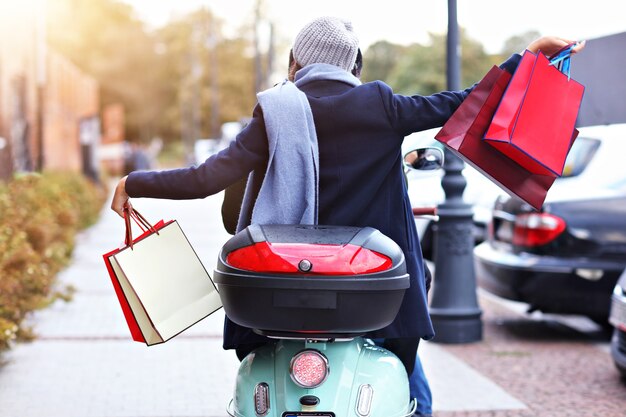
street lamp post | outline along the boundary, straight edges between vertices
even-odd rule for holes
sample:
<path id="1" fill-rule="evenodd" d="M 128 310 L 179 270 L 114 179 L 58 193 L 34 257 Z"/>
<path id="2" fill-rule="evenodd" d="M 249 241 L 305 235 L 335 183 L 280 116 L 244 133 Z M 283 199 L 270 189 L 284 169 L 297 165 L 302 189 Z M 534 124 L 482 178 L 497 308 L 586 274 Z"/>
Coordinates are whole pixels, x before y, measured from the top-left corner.
<path id="1" fill-rule="evenodd" d="M 463 201 L 463 192 L 467 183 L 462 173 L 464 162 L 448 150 L 445 150 L 445 173 L 441 183 L 447 199 L 438 208 L 439 219 L 435 235 L 435 276 L 430 311 L 436 335 L 433 341 L 443 343 L 464 343 L 482 340 L 482 331 L 481 310 L 478 305 L 476 293 L 476 282 L 473 263 L 473 208 Z M 447 72 L 447 88 L 452 91 L 460 89 L 460 47 L 456 8 L 456 0 L 448 0 Z"/>

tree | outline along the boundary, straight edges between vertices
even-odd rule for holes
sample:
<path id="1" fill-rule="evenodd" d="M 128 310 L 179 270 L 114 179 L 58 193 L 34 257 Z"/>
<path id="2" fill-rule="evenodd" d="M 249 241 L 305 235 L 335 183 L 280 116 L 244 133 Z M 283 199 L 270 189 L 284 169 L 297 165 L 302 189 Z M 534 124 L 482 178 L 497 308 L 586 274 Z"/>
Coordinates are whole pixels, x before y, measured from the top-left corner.
<path id="1" fill-rule="evenodd" d="M 540 37 L 541 35 L 538 31 L 532 30 L 523 33 L 519 35 L 513 36 L 507 39 L 504 44 L 501 53 L 503 56 L 507 57 L 514 53 L 519 53 L 523 51 L 530 43 Z"/>
<path id="2" fill-rule="evenodd" d="M 407 47 L 391 43 L 387 41 L 378 41 L 370 46 L 363 54 L 364 63 L 362 77 L 364 82 L 379 80 L 383 80 L 388 78 L 396 63 L 407 51 Z"/>
<path id="3" fill-rule="evenodd" d="M 48 25 L 48 40 L 50 45 L 99 81 L 101 88 L 101 104 L 105 105 L 114 102 L 121 102 L 126 108 L 127 135 L 130 140 L 146 139 L 156 132 L 154 121 L 158 119 L 159 92 L 155 69 L 162 63 L 155 52 L 153 39 L 147 33 L 142 22 L 135 17 L 131 6 L 112 0 L 91 0 L 87 2 L 79 0 L 55 0 L 49 2 Z"/>
<path id="4" fill-rule="evenodd" d="M 253 83 L 253 68 L 249 37 L 245 31 L 235 39 L 226 39 L 222 34 L 222 23 L 206 9 L 200 9 L 151 32 L 147 31 L 143 22 L 136 18 L 131 7 L 116 0 L 50 0 L 48 34 L 50 45 L 98 80 L 101 87 L 101 105 L 118 102 L 125 106 L 127 139 L 131 141 L 146 141 L 158 135 L 165 140 L 177 140 L 186 135 L 206 137 L 217 131 L 223 122 L 237 120 L 250 115 L 255 98 Z"/>
<path id="5" fill-rule="evenodd" d="M 389 75 L 388 82 L 398 93 L 405 94 L 421 94 L 425 95 L 445 89 L 445 51 L 438 50 L 432 46 L 427 46 L 415 44 L 408 48 L 406 54 L 398 61 Z"/>
<path id="6" fill-rule="evenodd" d="M 429 45 L 415 44 L 408 47 L 396 64 L 386 80 L 397 92 L 404 94 L 419 94 L 426 95 L 445 90 L 446 86 L 446 34 L 430 34 Z M 486 53 L 482 44 L 466 36 L 465 31 L 461 29 L 461 53 L 462 76 L 461 85 L 465 88 L 480 80 L 486 73 L 493 63 L 493 59 Z"/>
<path id="7" fill-rule="evenodd" d="M 222 23 L 207 10 L 202 9 L 171 22 L 156 32 L 157 48 L 163 59 L 160 78 L 165 81 L 161 87 L 168 103 L 162 122 L 161 129 L 174 136 L 178 131 L 182 136 L 213 137 L 223 122 L 238 120 L 250 115 L 255 101 L 254 86 L 253 57 L 250 52 L 250 41 L 244 36 L 233 39 L 228 39 L 222 36 Z"/>

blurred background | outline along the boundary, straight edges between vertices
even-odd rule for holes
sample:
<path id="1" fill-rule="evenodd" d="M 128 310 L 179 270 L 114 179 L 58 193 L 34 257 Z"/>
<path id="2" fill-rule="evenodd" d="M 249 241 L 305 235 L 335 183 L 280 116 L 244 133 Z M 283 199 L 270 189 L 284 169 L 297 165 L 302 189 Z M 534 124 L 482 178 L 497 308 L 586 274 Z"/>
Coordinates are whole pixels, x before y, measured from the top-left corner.
<path id="1" fill-rule="evenodd" d="M 290 45 L 301 27 L 316 16 L 331 15 L 351 19 L 364 53 L 363 81 L 381 79 L 401 94 L 429 94 L 446 89 L 447 0 L 377 2 L 322 0 L 303 2 L 282 0 L 0 0 L 0 367 L 0 416 L 48 415 L 108 416 L 149 415 L 219 415 L 228 397 L 235 359 L 220 350 L 221 318 L 216 315 L 180 342 L 149 350 L 131 343 L 100 257 L 120 243 L 123 222 L 105 206 L 113 183 L 132 170 L 169 168 L 198 164 L 231 142 L 250 119 L 257 93 L 285 79 Z M 587 86 L 577 125 L 580 130 L 567 175 L 557 181 L 541 213 L 534 213 L 518 202 L 504 199 L 502 190 L 468 166 L 462 171 L 467 183 L 463 198 L 474 210 L 476 275 L 485 319 L 485 343 L 426 350 L 425 358 L 440 417 L 456 417 L 462 409 L 503 410 L 510 405 L 492 404 L 493 391 L 484 391 L 475 372 L 466 381 L 456 368 L 447 373 L 441 367 L 463 360 L 529 406 L 527 411 L 461 415 L 560 416 L 583 415 L 624 416 L 626 398 L 618 373 L 626 380 L 626 169 L 622 156 L 626 151 L 626 27 L 622 3 L 614 0 L 527 0 L 519 3 L 490 0 L 458 0 L 457 5 L 460 30 L 461 86 L 471 86 L 489 70 L 542 34 L 589 41 L 585 50 L 572 59 L 572 78 Z M 219 216 L 220 195 L 182 205 L 145 201 L 153 217 L 177 215 L 190 225 L 190 239 L 210 260 L 226 238 Z M 411 202 L 418 207 L 443 203 L 442 171 L 407 174 Z M 434 219 L 417 220 L 424 256 L 434 259 Z M 419 133 L 405 141 L 407 149 L 433 143 L 436 130 Z M 448 403 L 462 391 L 483 403 L 476 405 L 463 396 L 458 404 Z M 188 397 L 185 384 L 202 392 Z M 176 372 L 165 384 L 162 372 Z M 17 344 L 33 338 L 45 343 Z"/>
<path id="2" fill-rule="evenodd" d="M 428 94 L 445 89 L 445 47 L 447 3 L 443 1 L 417 2 L 388 1 L 365 6 L 359 2 L 318 1 L 303 5 L 283 0 L 180 1 L 112 0 L 4 0 L 0 2 L 0 178 L 8 179 L 14 172 L 61 170 L 82 172 L 89 177 L 116 176 L 134 169 L 197 163 L 232 139 L 251 115 L 256 93 L 285 77 L 289 47 L 299 28 L 317 15 L 333 15 L 351 19 L 360 38 L 365 57 L 364 80 L 382 79 L 398 92 Z M 520 52 L 530 40 L 546 33 L 577 39 L 587 39 L 622 31 L 625 26 L 618 13 L 610 13 L 616 3 L 604 0 L 591 3 L 580 1 L 529 1 L 504 7 L 497 1 L 479 0 L 458 3 L 458 15 L 462 36 L 462 85 L 468 86 L 480 79 L 492 65 L 500 62 L 513 52 Z"/>

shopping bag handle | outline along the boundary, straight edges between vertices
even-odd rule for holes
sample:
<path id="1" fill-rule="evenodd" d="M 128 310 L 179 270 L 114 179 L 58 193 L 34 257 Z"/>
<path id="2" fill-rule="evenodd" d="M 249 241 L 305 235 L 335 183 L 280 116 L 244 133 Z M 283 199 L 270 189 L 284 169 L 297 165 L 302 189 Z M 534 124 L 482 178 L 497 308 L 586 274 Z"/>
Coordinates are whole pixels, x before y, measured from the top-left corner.
<path id="1" fill-rule="evenodd" d="M 560 56 L 566 54 L 571 54 L 571 50 L 577 45 L 578 45 L 578 42 L 573 42 L 564 46 L 560 49 L 558 50 L 548 57 L 549 61 L 559 57 Z"/>
<path id="2" fill-rule="evenodd" d="M 550 65 L 554 66 L 567 76 L 569 81 L 571 77 L 570 73 L 571 59 L 571 52 L 573 48 L 578 44 L 576 43 L 572 43 L 565 46 L 555 53 L 549 57 Z"/>
<path id="3" fill-rule="evenodd" d="M 123 211 L 124 215 L 125 225 L 125 245 L 133 250 L 132 226 L 131 219 L 135 222 L 144 233 L 148 231 L 159 234 L 155 227 L 148 222 L 143 215 L 140 214 L 135 208 L 124 205 Z"/>

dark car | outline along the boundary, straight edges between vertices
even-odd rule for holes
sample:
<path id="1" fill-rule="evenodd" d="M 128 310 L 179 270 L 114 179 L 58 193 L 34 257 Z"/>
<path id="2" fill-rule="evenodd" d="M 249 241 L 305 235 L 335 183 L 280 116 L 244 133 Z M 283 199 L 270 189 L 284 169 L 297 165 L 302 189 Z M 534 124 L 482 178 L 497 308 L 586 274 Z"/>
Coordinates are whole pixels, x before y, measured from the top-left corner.
<path id="1" fill-rule="evenodd" d="M 612 298 L 612 303 L 610 317 L 610 322 L 614 329 L 613 336 L 611 342 L 611 353 L 617 368 L 625 380 L 626 378 L 626 269 L 615 287 Z"/>
<path id="2" fill-rule="evenodd" d="M 489 292 L 504 298 L 527 303 L 531 309 L 551 313 L 584 315 L 607 326 L 611 296 L 618 278 L 626 266 L 626 124 L 582 128 L 568 156 L 564 175 L 555 182 L 541 211 L 536 211 L 518 199 L 500 196 L 494 206 L 488 241 L 475 247 L 476 276 L 478 284 Z"/>

